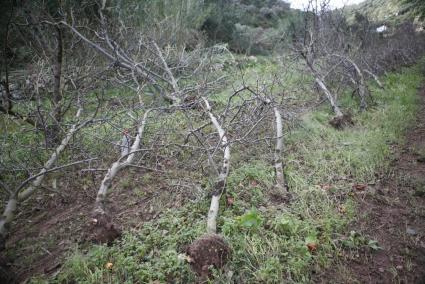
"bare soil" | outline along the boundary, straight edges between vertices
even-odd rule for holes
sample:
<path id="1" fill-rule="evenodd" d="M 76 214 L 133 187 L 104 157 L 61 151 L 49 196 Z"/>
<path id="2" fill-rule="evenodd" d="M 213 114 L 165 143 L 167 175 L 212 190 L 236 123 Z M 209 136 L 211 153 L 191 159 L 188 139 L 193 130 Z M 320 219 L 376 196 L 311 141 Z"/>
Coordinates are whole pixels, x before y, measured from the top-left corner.
<path id="1" fill-rule="evenodd" d="M 336 116 L 332 118 L 328 123 L 336 129 L 343 129 L 346 127 L 352 126 L 354 125 L 354 121 L 352 120 L 352 116 L 349 112 L 348 114 L 343 114 L 343 116 Z"/>
<path id="2" fill-rule="evenodd" d="M 108 211 L 112 217 L 93 224 L 92 211 L 98 187 L 104 173 L 100 172 L 81 175 L 77 173 L 58 178 L 60 184 L 57 190 L 48 189 L 48 182 L 41 194 L 23 204 L 12 226 L 12 230 L 6 244 L 6 250 L 0 254 L 0 283 L 23 283 L 31 277 L 39 275 L 50 275 L 59 272 L 67 255 L 78 245 L 82 247 L 93 242 L 111 243 L 119 235 L 120 229 L 127 230 L 140 227 L 145 222 L 159 217 L 163 208 L 170 204 L 177 207 L 180 201 L 179 192 L 169 194 L 173 189 L 154 178 L 155 184 L 149 183 L 143 180 L 144 170 L 132 169 L 119 175 L 114 183 L 109 200 Z M 116 223 L 120 228 L 114 228 Z"/>
<path id="3" fill-rule="evenodd" d="M 356 194 L 359 218 L 349 228 L 373 240 L 377 240 L 381 249 L 375 251 L 366 248 L 361 250 L 344 251 L 341 259 L 336 260 L 332 267 L 316 276 L 314 282 L 319 283 L 425 283 L 425 88 L 420 91 L 420 109 L 412 129 L 408 130 L 405 146 L 394 146 L 395 158 L 392 163 L 390 172 L 377 186 L 369 186 L 360 194 Z"/>

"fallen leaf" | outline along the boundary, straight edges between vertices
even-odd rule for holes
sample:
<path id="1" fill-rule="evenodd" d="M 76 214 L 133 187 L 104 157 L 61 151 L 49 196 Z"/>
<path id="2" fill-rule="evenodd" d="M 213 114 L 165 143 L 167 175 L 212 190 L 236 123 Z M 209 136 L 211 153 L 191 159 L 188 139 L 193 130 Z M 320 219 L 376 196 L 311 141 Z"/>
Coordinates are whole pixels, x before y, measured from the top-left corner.
<path id="1" fill-rule="evenodd" d="M 339 213 L 343 213 L 342 214 L 346 213 L 346 207 L 342 205 L 338 207 L 338 208 Z"/>
<path id="2" fill-rule="evenodd" d="M 111 270 L 113 267 L 113 263 L 109 262 L 107 264 L 106 262 L 105 268 Z"/>
<path id="3" fill-rule="evenodd" d="M 317 243 L 307 243 L 307 247 L 310 252 L 313 252 L 317 250 Z"/>

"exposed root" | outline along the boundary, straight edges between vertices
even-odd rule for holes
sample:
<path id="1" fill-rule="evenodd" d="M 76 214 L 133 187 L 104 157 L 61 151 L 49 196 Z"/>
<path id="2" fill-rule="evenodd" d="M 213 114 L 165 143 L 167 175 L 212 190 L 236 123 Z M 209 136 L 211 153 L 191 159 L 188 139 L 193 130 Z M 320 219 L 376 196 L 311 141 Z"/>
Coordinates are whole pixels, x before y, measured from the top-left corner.
<path id="1" fill-rule="evenodd" d="M 278 187 L 273 188 L 273 189 L 269 194 L 269 199 L 270 203 L 276 205 L 289 204 L 294 197 L 293 196 L 290 192 L 288 192 L 287 186 L 285 186 L 285 191 L 283 192 L 282 193 L 282 189 Z"/>
<path id="2" fill-rule="evenodd" d="M 88 239 L 93 242 L 99 244 L 106 244 L 110 245 L 116 239 L 120 237 L 122 233 L 120 228 L 115 224 L 113 222 L 110 217 L 106 214 L 97 214 L 92 218 L 89 231 L 89 235 Z"/>
<path id="3" fill-rule="evenodd" d="M 228 245 L 222 237 L 216 234 L 207 234 L 196 240 L 189 246 L 187 248 L 185 253 L 189 255 L 192 269 L 203 279 L 209 278 L 211 274 L 210 268 L 214 268 L 219 269 L 224 265 L 229 257 L 230 253 L 230 249 Z"/>
<path id="4" fill-rule="evenodd" d="M 352 115 L 350 114 L 344 114 L 341 116 L 336 116 L 328 122 L 331 125 L 336 129 L 342 130 L 343 129 L 348 126 L 348 127 L 354 125 L 354 121 L 352 119 Z"/>

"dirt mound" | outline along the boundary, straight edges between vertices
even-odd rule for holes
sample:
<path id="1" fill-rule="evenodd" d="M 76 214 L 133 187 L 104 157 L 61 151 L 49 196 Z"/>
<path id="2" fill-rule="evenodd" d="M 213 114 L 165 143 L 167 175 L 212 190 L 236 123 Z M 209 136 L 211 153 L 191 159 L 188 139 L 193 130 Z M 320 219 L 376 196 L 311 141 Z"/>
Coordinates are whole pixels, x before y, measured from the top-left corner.
<path id="1" fill-rule="evenodd" d="M 195 241 L 186 249 L 186 253 L 190 256 L 191 260 L 190 262 L 193 270 L 202 278 L 208 278 L 210 275 L 210 267 L 213 267 L 217 269 L 221 268 L 226 262 L 230 254 L 230 249 L 228 245 L 222 237 L 216 234 L 208 234 Z"/>
<path id="2" fill-rule="evenodd" d="M 91 223 L 89 227 L 89 231 L 88 240 L 98 244 L 106 244 L 110 245 L 113 241 L 121 236 L 122 232 L 120 228 L 116 225 L 108 215 L 104 214 L 97 214 L 92 218 Z"/>
<path id="3" fill-rule="evenodd" d="M 354 121 L 352 119 L 352 115 L 348 113 L 341 116 L 336 116 L 329 121 L 329 124 L 335 128 L 338 129 L 344 129 L 345 127 L 354 125 Z"/>

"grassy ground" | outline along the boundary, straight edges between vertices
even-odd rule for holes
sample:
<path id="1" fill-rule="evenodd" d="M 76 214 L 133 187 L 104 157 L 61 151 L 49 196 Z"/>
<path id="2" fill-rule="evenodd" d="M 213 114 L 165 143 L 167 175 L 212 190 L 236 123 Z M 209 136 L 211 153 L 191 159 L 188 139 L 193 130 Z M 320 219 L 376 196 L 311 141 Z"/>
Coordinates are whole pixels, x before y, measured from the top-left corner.
<path id="1" fill-rule="evenodd" d="M 269 160 L 254 155 L 250 162 L 239 162 L 233 166 L 228 182 L 227 196 L 234 199 L 233 204 L 226 204 L 224 196 L 217 226 L 233 251 L 230 260 L 222 271 L 216 271 L 213 283 L 281 283 L 283 278 L 287 283 L 302 283 L 309 282 L 313 273 L 326 267 L 345 247 L 378 249 L 379 244 L 362 236 L 344 231 L 347 225 L 356 215 L 356 206 L 351 197 L 355 192 L 352 185 L 374 183 L 385 173 L 391 159 L 391 144 L 402 142 L 404 130 L 411 122 L 415 114 L 417 87 L 422 83 L 422 76 L 417 66 L 382 78 L 387 89 L 371 88 L 377 106 L 363 113 L 353 113 L 356 126 L 340 131 L 332 128 L 327 124 L 331 117 L 329 109 L 325 106 L 305 115 L 297 122 L 297 126 L 287 130 L 285 138 L 286 148 L 284 156 L 287 166 L 285 171 L 293 198 L 289 204 L 282 203 L 273 188 L 274 173 Z M 204 199 L 194 201 L 184 200 L 184 206 L 165 210 L 158 219 L 145 223 L 141 229 L 127 231 L 122 239 L 110 247 L 97 245 L 76 247 L 59 273 L 51 278 L 32 278 L 33 283 L 143 283 L 155 282 L 191 283 L 196 279 L 188 264 L 178 257 L 191 242 L 205 233 L 206 219 L 209 200 Z M 342 101 L 344 107 L 355 105 L 354 101 L 348 97 Z"/>

